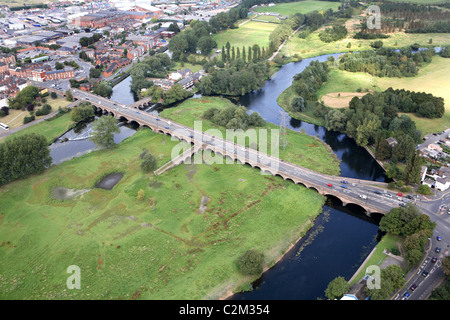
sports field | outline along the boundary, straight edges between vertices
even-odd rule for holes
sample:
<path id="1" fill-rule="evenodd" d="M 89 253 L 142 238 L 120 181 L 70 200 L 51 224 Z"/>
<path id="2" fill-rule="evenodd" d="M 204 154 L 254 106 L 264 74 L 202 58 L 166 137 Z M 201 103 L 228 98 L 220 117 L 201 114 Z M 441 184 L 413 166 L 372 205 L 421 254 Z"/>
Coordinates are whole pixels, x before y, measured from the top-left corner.
<path id="1" fill-rule="evenodd" d="M 236 29 L 229 29 L 223 32 L 218 33 L 212 36 L 217 44 L 217 48 L 221 49 L 228 41 L 231 46 L 239 47 L 241 51 L 244 45 L 246 49 L 250 46 L 257 44 L 261 47 L 269 47 L 269 36 L 272 31 L 278 26 L 274 23 L 269 23 L 253 21 L 249 22 L 244 24 L 240 27 Z"/>
<path id="2" fill-rule="evenodd" d="M 314 11 L 325 11 L 331 8 L 334 11 L 338 10 L 338 9 L 341 4 L 340 2 L 318 1 L 296 1 L 298 2 L 293 2 L 277 4 L 273 6 L 260 6 L 254 9 L 257 12 L 273 12 L 288 16 L 297 13 L 301 13 L 305 14 Z"/>

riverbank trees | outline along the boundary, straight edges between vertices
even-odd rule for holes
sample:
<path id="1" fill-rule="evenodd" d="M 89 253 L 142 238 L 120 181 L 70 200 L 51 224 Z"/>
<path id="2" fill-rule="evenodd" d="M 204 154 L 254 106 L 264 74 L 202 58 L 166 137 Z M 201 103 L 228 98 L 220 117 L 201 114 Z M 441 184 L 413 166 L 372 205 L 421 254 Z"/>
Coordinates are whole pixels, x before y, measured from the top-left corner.
<path id="1" fill-rule="evenodd" d="M 237 59 L 227 68 L 221 68 L 210 70 L 208 76 L 202 78 L 196 85 L 199 90 L 202 94 L 209 95 L 219 94 L 233 96 L 243 95 L 261 87 L 270 74 L 270 66 L 266 61 L 254 63 L 246 63 L 241 59 Z"/>
<path id="2" fill-rule="evenodd" d="M 412 53 L 411 47 L 407 47 L 397 50 L 386 48 L 380 48 L 376 50 L 371 50 L 358 53 L 344 55 L 340 60 L 339 69 L 351 72 L 363 72 L 380 77 L 411 77 L 417 75 L 419 66 L 420 67 L 425 63 L 430 63 L 435 50 L 425 50 Z"/>

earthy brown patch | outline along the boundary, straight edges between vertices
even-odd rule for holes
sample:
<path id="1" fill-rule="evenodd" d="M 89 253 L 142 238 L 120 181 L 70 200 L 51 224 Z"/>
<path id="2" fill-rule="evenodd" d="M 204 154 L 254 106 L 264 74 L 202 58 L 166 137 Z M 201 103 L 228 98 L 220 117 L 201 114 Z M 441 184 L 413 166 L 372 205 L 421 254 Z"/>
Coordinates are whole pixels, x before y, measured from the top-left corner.
<path id="1" fill-rule="evenodd" d="M 356 97 L 361 97 L 367 94 L 368 93 L 348 92 L 333 92 L 335 93 L 330 93 L 323 96 L 321 99 L 325 104 L 326 105 L 333 108 L 345 108 L 349 106 L 349 103 L 353 97 L 358 96 Z"/>

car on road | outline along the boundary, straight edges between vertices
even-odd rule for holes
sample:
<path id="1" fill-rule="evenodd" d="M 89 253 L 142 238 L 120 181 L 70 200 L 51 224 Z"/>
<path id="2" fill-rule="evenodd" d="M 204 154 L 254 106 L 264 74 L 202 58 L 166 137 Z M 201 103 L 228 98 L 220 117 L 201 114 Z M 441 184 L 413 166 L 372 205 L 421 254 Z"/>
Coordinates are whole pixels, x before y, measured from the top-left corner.
<path id="1" fill-rule="evenodd" d="M 441 241 L 442 240 L 441 236 L 437 236 L 437 241 Z"/>
<path id="2" fill-rule="evenodd" d="M 341 187 L 347 189 L 347 186 L 345 185 L 341 185 Z"/>
<path id="3" fill-rule="evenodd" d="M 376 194 L 382 194 L 380 191 L 376 190 L 373 192 Z"/>
<path id="4" fill-rule="evenodd" d="M 399 203 L 399 206 L 404 207 L 407 205 L 404 203 Z"/>
<path id="5" fill-rule="evenodd" d="M 392 198 L 392 195 L 388 193 L 385 193 L 385 196 L 388 197 Z"/>
<path id="6" fill-rule="evenodd" d="M 429 271 L 426 271 L 426 270 L 422 272 L 422 276 L 424 277 L 428 277 L 427 276 L 429 273 Z"/>
<path id="7" fill-rule="evenodd" d="M 400 191 L 398 194 L 397 192 L 397 196 L 403 197 L 403 195 Z"/>
<path id="8" fill-rule="evenodd" d="M 367 199 L 367 196 L 363 194 L 361 194 L 360 196 L 359 194 L 360 198 L 365 199 Z"/>
<path id="9" fill-rule="evenodd" d="M 170 121 L 166 122 L 170 125 L 174 124 Z"/>
<path id="10" fill-rule="evenodd" d="M 417 287 L 416 283 L 415 285 L 414 283 L 410 288 L 411 291 L 414 291 Z"/>
<path id="11" fill-rule="evenodd" d="M 330 183 L 327 184 L 328 187 L 332 187 L 332 184 Z"/>
<path id="12" fill-rule="evenodd" d="M 405 292 L 403 296 L 402 300 L 405 300 L 409 298 L 410 297 L 410 293 L 406 292 Z"/>
<path id="13" fill-rule="evenodd" d="M 160 118 L 156 118 L 157 121 L 160 121 Z"/>
<path id="14" fill-rule="evenodd" d="M 165 129 L 169 129 L 169 127 L 167 126 L 165 126 Z"/>
<path id="15" fill-rule="evenodd" d="M 140 114 L 140 111 L 136 111 L 137 114 Z"/>
<path id="16" fill-rule="evenodd" d="M 436 247 L 435 251 L 436 253 L 440 253 L 441 249 L 440 247 Z"/>
<path id="17" fill-rule="evenodd" d="M 344 184 L 348 184 L 348 181 L 344 180 L 342 180 L 341 183 Z"/>
<path id="18" fill-rule="evenodd" d="M 436 263 L 437 259 L 437 257 L 433 257 L 431 260 L 432 263 Z"/>

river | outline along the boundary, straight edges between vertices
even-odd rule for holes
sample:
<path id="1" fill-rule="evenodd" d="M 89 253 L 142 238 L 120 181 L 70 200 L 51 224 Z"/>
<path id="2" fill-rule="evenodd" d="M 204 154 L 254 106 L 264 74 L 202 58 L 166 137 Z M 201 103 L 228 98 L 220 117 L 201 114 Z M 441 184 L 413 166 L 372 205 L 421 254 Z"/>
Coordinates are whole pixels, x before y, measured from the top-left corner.
<path id="1" fill-rule="evenodd" d="M 313 228 L 272 268 L 266 272 L 254 285 L 254 291 L 236 294 L 230 299 L 287 300 L 312 300 L 324 298 L 324 292 L 329 282 L 339 275 L 348 280 L 353 274 L 378 242 L 378 221 L 367 217 L 358 207 L 340 207 L 338 203 L 332 203 L 330 198 L 321 214 L 316 220 Z M 304 130 L 307 134 L 317 136 L 330 146 L 341 162 L 340 167 L 342 176 L 377 181 L 387 181 L 383 170 L 364 148 L 358 147 L 355 142 L 344 134 L 329 131 L 322 127 L 291 118 L 287 114 L 287 128 L 298 131 Z M 279 94 L 291 85 L 294 75 L 300 72 L 314 60 L 325 61 L 328 56 L 338 56 L 338 54 L 320 56 L 285 65 L 260 89 L 246 95 L 240 99 L 240 103 L 248 108 L 249 112 L 258 112 L 266 121 L 280 125 L 282 108 L 278 106 L 276 100 Z M 128 77 L 113 88 L 112 100 L 127 104 L 134 102 L 134 96 L 130 89 L 131 77 Z M 73 149 L 71 157 L 93 149 L 92 144 L 89 148 L 87 139 L 85 148 Z M 58 147 L 54 143 L 51 156 L 56 157 Z M 117 137 L 118 141 L 134 132 L 129 131 Z M 71 148 L 66 148 L 61 154 L 67 155 Z M 79 141 L 71 141 L 73 147 Z M 61 162 L 65 159 L 60 156 Z"/>

